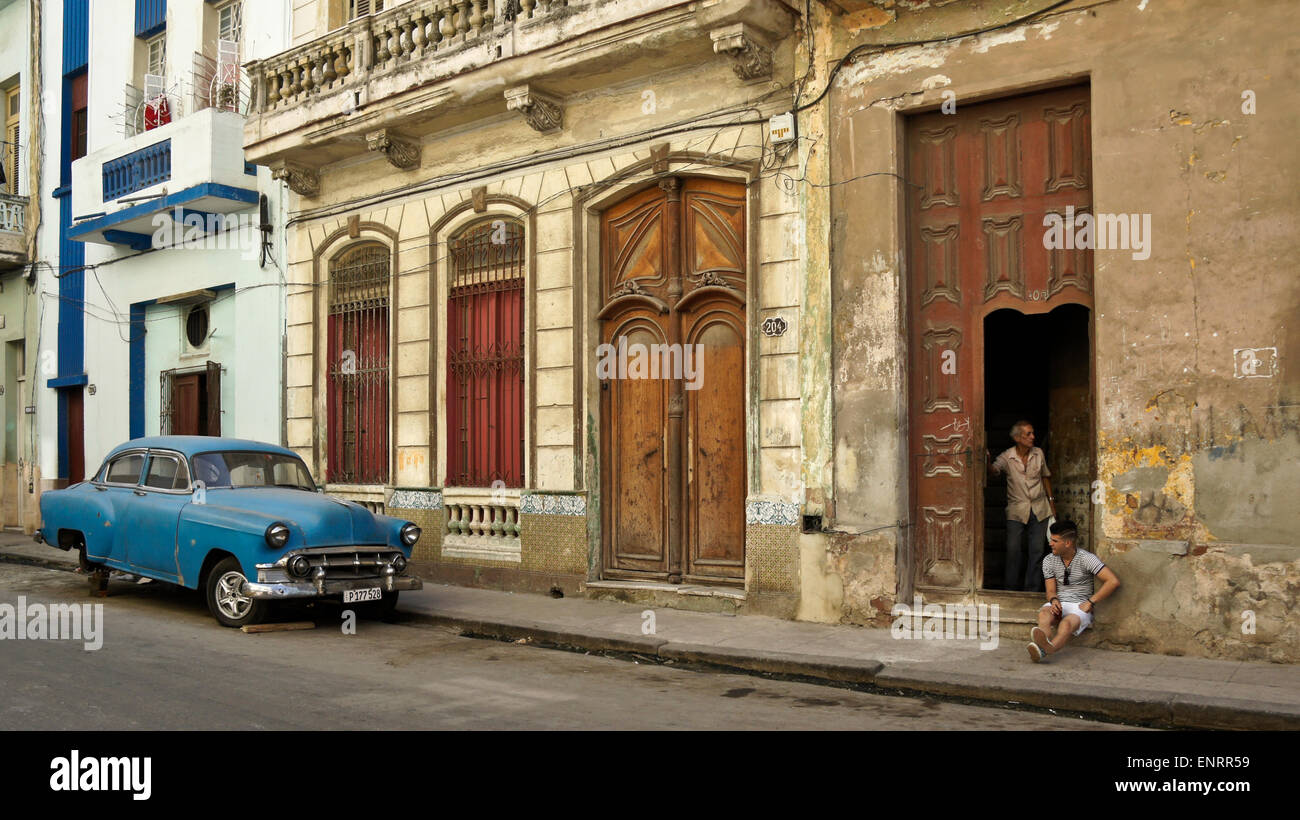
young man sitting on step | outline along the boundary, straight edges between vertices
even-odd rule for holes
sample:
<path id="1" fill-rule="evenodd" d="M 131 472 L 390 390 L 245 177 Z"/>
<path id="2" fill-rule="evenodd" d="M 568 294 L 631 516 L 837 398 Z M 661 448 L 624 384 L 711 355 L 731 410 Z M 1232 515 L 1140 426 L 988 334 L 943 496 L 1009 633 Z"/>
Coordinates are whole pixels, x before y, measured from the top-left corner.
<path id="1" fill-rule="evenodd" d="M 1094 554 L 1077 546 L 1078 535 L 1075 523 L 1067 520 L 1054 523 L 1050 529 L 1051 554 L 1042 559 L 1042 567 L 1048 601 L 1038 612 L 1038 625 L 1031 630 L 1031 641 L 1027 646 L 1031 660 L 1038 663 L 1048 654 L 1054 654 L 1066 646 L 1071 638 L 1080 634 L 1091 625 L 1096 603 L 1110 596 L 1121 585 L 1118 577 Z M 1094 578 L 1103 581 L 1100 590 L 1094 590 Z M 1056 632 L 1054 638 L 1050 633 L 1055 626 Z"/>

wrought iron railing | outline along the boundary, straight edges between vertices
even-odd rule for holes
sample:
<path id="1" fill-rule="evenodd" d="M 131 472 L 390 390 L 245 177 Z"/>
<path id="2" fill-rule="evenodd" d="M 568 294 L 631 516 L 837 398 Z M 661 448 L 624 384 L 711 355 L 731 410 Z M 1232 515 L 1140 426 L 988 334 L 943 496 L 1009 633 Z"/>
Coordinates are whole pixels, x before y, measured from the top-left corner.
<path id="1" fill-rule="evenodd" d="M 474 225 L 449 243 L 450 289 L 448 296 L 447 337 L 448 398 L 447 403 L 448 447 L 448 484 L 465 487 L 521 486 L 523 482 L 524 372 L 524 230 L 515 220 L 491 220 Z"/>
<path id="2" fill-rule="evenodd" d="M 353 248 L 331 264 L 329 288 L 327 429 L 329 450 L 327 481 L 331 483 L 360 484 L 386 484 L 389 476 L 388 426 L 389 420 L 391 258 L 387 248 L 375 242 Z"/>

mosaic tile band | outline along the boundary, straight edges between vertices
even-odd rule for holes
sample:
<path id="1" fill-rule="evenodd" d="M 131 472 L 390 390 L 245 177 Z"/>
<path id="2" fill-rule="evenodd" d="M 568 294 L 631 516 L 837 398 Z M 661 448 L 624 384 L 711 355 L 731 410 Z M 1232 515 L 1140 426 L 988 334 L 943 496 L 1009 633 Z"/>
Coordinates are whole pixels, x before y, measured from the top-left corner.
<path id="1" fill-rule="evenodd" d="M 439 510 L 443 508 L 442 494 L 438 491 L 405 489 L 395 489 L 386 506 L 390 508 Z"/>
<path id="2" fill-rule="evenodd" d="M 587 511 L 586 499 L 585 495 L 534 494 L 530 493 L 521 496 L 520 503 L 520 513 L 535 514 L 577 516 L 585 516 Z"/>
<path id="3" fill-rule="evenodd" d="M 795 503 L 777 500 L 749 500 L 746 504 L 746 525 L 771 525 L 794 526 L 799 525 L 799 506 Z"/>

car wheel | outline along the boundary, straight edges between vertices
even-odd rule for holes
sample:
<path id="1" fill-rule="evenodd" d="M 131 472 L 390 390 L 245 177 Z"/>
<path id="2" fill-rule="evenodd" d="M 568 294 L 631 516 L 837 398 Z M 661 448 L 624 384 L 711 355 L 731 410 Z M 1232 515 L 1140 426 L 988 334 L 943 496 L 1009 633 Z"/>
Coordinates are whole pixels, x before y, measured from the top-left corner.
<path id="1" fill-rule="evenodd" d="M 258 623 L 264 619 L 268 606 L 266 602 L 249 598 L 241 593 L 240 589 L 246 579 L 240 564 L 234 557 L 227 557 L 218 563 L 209 574 L 206 586 L 206 598 L 209 610 L 219 623 L 225 626 L 235 628 Z"/>

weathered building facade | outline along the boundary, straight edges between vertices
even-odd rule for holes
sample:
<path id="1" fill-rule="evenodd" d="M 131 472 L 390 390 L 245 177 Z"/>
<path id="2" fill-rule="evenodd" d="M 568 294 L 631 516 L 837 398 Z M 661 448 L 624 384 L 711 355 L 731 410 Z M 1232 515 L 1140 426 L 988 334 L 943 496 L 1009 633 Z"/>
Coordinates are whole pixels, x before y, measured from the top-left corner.
<path id="1" fill-rule="evenodd" d="M 1248 15 L 1228 3 L 848 0 L 802 3 L 771 0 L 409 1 L 377 9 L 323 0 L 293 3 L 293 49 L 246 65 L 256 92 L 244 147 L 294 191 L 288 241 L 287 438 L 330 491 L 423 523 L 418 566 L 428 578 L 883 627 L 897 602 L 999 603 L 1005 628 L 1029 619 L 1039 597 L 1000 588 L 1002 501 L 984 468 L 1018 418 L 1033 421 L 1056 479 L 1057 506 L 1125 583 L 1101 611 L 1093 643 L 1147 651 L 1300 660 L 1296 610 L 1297 379 L 1286 367 L 1300 289 L 1285 271 L 1297 238 L 1296 192 L 1274 182 L 1300 163 L 1283 102 L 1296 78 L 1283 44 L 1286 3 L 1255 3 Z M 637 378 L 636 350 L 702 351 L 703 377 Z M 796 111 L 796 142 L 774 145 L 769 117 Z"/>
<path id="2" fill-rule="evenodd" d="M 296 4 L 294 50 L 247 66 L 261 92 L 245 141 L 251 159 L 266 164 L 297 193 L 289 250 L 288 445 L 302 453 L 329 491 L 418 520 L 426 530 L 416 554 L 431 577 L 525 589 L 686 596 L 754 601 L 770 590 L 793 612 L 799 487 L 797 333 L 761 336 L 761 321 L 798 311 L 801 238 L 796 199 L 771 181 L 775 173 L 797 176 L 792 153 L 774 154 L 765 134 L 767 116 L 787 110 L 797 13 L 773 0 L 498 3 L 414 0 L 350 19 L 345 4 Z M 677 378 L 621 378 L 656 344 L 672 352 Z"/>
<path id="3" fill-rule="evenodd" d="M 1287 363 L 1300 315 L 1300 285 L 1290 271 L 1300 235 L 1300 194 L 1276 181 L 1296 172 L 1300 154 L 1287 114 L 1297 73 L 1285 36 L 1292 10 L 1287 3 L 847 2 L 820 7 L 819 84 L 830 89 L 807 132 L 823 131 L 830 151 L 813 161 L 807 211 L 809 280 L 829 282 L 830 323 L 818 329 L 831 345 L 831 433 L 807 459 L 823 468 L 808 483 L 826 489 L 831 534 L 805 537 L 801 596 L 809 617 L 883 624 L 895 599 L 1001 603 L 1004 622 L 1027 617 L 1040 596 L 999 590 L 1003 511 L 985 474 L 985 453 L 1009 447 L 1007 429 L 1020 417 L 1033 422 L 1055 477 L 1058 514 L 1078 520 L 1085 540 L 1125 583 L 1118 596 L 1101 606 L 1094 642 L 1145 651 L 1293 661 L 1300 659 L 1300 631 L 1296 626 L 1300 468 L 1300 373 Z"/>
<path id="4" fill-rule="evenodd" d="M 37 520 L 41 473 L 36 454 L 33 381 L 36 373 L 36 346 L 38 342 L 39 298 L 35 285 L 35 241 L 41 217 L 39 190 L 41 178 L 40 149 L 44 137 L 39 92 L 41 41 L 39 32 L 40 4 L 29 0 L 0 1 L 0 31 L 15 33 L 0 40 L 0 114 L 5 124 L 0 136 L 0 289 L 0 425 L 3 432 L 3 457 L 0 461 L 0 526 L 32 530 Z"/>

